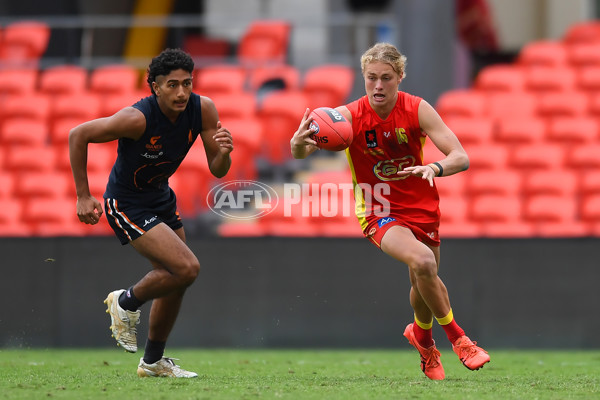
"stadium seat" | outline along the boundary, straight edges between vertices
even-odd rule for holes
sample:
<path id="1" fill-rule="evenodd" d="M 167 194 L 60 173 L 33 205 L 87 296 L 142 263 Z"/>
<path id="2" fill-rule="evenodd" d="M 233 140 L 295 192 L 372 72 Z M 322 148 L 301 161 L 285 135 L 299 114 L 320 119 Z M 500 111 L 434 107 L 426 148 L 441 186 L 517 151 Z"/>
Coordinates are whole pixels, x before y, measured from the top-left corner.
<path id="1" fill-rule="evenodd" d="M 49 171 L 53 169 L 55 164 L 55 154 L 51 151 L 51 147 L 47 145 L 40 145 L 36 146 L 28 145 L 17 145 L 11 147 L 10 151 L 6 152 L 4 166 L 7 171 L 19 172 L 26 171 Z"/>
<path id="2" fill-rule="evenodd" d="M 31 94 L 36 90 L 38 81 L 38 69 L 0 69 L 0 96 L 15 95 L 22 95 Z"/>
<path id="3" fill-rule="evenodd" d="M 216 94 L 211 97 L 218 111 L 219 119 L 223 122 L 224 126 L 228 120 L 235 119 L 250 119 L 256 117 L 257 107 L 256 97 L 252 94 L 248 92 L 241 92 L 234 94 Z"/>
<path id="4" fill-rule="evenodd" d="M 327 64 L 309 68 L 304 75 L 301 89 L 308 98 L 308 107 L 312 109 L 320 107 L 337 107 L 346 103 L 351 92 L 354 82 L 354 72 L 352 68 L 348 66 L 339 64 Z"/>
<path id="5" fill-rule="evenodd" d="M 59 65 L 42 70 L 39 77 L 39 92 L 48 95 L 69 95 L 82 93 L 88 88 L 88 71 L 83 67 L 76 65 L 66 65 Z"/>
<path id="6" fill-rule="evenodd" d="M 222 119 L 224 126 L 228 128 L 234 139 L 234 143 L 235 151 L 231 153 L 232 165 L 227 175 L 227 179 L 249 180 L 254 180 L 258 178 L 258 172 L 256 163 L 261 151 L 261 145 L 264 139 L 262 131 L 263 127 L 257 117 L 249 117 Z"/>
<path id="7" fill-rule="evenodd" d="M 600 65 L 600 42 L 596 42 L 594 43 L 580 43 L 572 44 L 568 46 L 568 62 L 573 66 L 577 68 L 588 66 L 596 66 Z"/>
<path id="8" fill-rule="evenodd" d="M 271 87 L 277 88 L 281 86 L 283 90 L 298 90 L 300 87 L 300 71 L 295 66 L 286 64 L 281 64 L 277 65 L 269 65 L 253 68 L 249 71 L 249 75 L 248 79 L 249 89 L 254 92 L 259 92 L 262 88 L 267 90 Z"/>
<path id="9" fill-rule="evenodd" d="M 254 67 L 269 64 L 285 64 L 287 60 L 287 55 L 291 26 L 289 22 L 281 20 L 255 20 L 248 26 L 240 39 L 236 54 L 240 63 L 248 67 Z"/>
<path id="10" fill-rule="evenodd" d="M 570 24 L 566 32 L 563 37 L 563 41 L 568 45 L 580 43 L 591 43 L 600 42 L 600 22 L 596 20 L 587 20 Z"/>
<path id="11" fill-rule="evenodd" d="M 474 81 L 474 88 L 487 93 L 518 92 L 523 91 L 525 82 L 525 71 L 519 64 L 496 64 L 494 65 L 487 66 L 480 70 Z"/>
<path id="12" fill-rule="evenodd" d="M 541 66 L 548 67 L 558 67 L 566 65 L 567 61 L 567 49 L 564 43 L 560 41 L 550 40 L 536 40 L 526 44 L 520 51 L 515 62 L 521 66 L 526 67 L 537 67 Z"/>
<path id="13" fill-rule="evenodd" d="M 15 196 L 22 198 L 40 197 L 51 198 L 62 198 L 67 195 L 71 177 L 62 173 L 49 171 L 41 172 L 21 172 L 15 186 Z"/>
<path id="14" fill-rule="evenodd" d="M 464 147 L 469 157 L 470 166 L 470 170 L 473 171 L 484 169 L 502 169 L 507 166 L 508 156 L 508 151 L 506 147 L 488 143 L 479 145 L 475 144 L 471 145 L 467 144 Z"/>
<path id="15" fill-rule="evenodd" d="M 469 202 L 470 200 L 468 196 L 456 195 L 448 195 L 444 196 L 440 196 L 440 200 L 439 205 L 441 217 L 440 222 L 441 225 L 448 223 L 449 224 L 455 224 L 466 223 L 468 216 L 468 209 L 470 206 Z"/>
<path id="16" fill-rule="evenodd" d="M 113 165 L 117 155 L 117 153 L 112 143 L 94 143 L 88 145 L 88 154 L 87 167 L 88 173 L 94 172 L 103 173 L 108 175 Z M 55 169 L 64 172 L 71 173 L 71 169 L 69 155 L 69 147 L 67 142 L 63 142 L 52 146 L 56 154 L 56 164 Z"/>
<path id="17" fill-rule="evenodd" d="M 591 66 L 583 66 L 578 69 L 577 80 L 577 89 L 585 92 L 589 94 L 600 93 L 600 65 L 593 65 Z"/>
<path id="18" fill-rule="evenodd" d="M 568 150 L 566 162 L 566 166 L 570 168 L 579 169 L 583 171 L 586 170 L 600 170 L 600 143 L 596 143 L 592 144 L 581 144 L 573 146 Z"/>
<path id="19" fill-rule="evenodd" d="M 227 64 L 223 65 L 213 65 L 205 67 L 201 69 L 195 69 L 193 72 L 193 84 L 194 92 L 198 94 L 210 97 L 220 94 L 235 95 L 244 92 L 246 88 L 247 72 L 244 68 L 238 65 L 232 65 Z"/>
<path id="20" fill-rule="evenodd" d="M 574 90 L 576 87 L 576 74 L 575 70 L 567 66 L 559 67 L 549 67 L 541 66 L 528 68 L 525 73 L 525 89 L 530 92 L 540 94 L 550 92 L 565 92 Z"/>
<path id="21" fill-rule="evenodd" d="M 469 215 L 470 220 L 483 224 L 495 222 L 496 223 L 513 223 L 520 220 L 522 211 L 522 206 L 521 202 L 517 197 L 512 195 L 486 194 L 471 197 L 471 205 Z"/>
<path id="22" fill-rule="evenodd" d="M 487 143 L 492 140 L 494 125 L 493 121 L 491 119 L 483 117 L 447 117 L 444 122 L 452 130 L 461 142 L 462 144 L 469 143 L 480 144 Z"/>
<path id="23" fill-rule="evenodd" d="M 465 189 L 465 193 L 471 196 L 489 195 L 516 196 L 521 189 L 522 181 L 522 175 L 516 172 L 508 170 L 482 170 L 469 172 Z"/>
<path id="24" fill-rule="evenodd" d="M 231 51 L 231 45 L 228 40 L 203 36 L 200 34 L 187 34 L 183 41 L 183 49 L 195 59 L 200 58 L 204 60 L 208 59 L 212 62 L 225 62 Z"/>
<path id="25" fill-rule="evenodd" d="M 17 178 L 16 174 L 10 172 L 6 172 L 2 169 L 0 172 L 0 201 L 11 198 L 13 196 L 14 186 L 16 182 Z"/>
<path id="26" fill-rule="evenodd" d="M 0 207 L 0 237 L 30 237 L 32 233 L 30 226 L 21 221 L 21 215 L 23 211 L 23 204 L 21 201 L 8 198 L 6 199 L 2 199 L 2 207 Z"/>
<path id="27" fill-rule="evenodd" d="M 190 217 L 198 215 L 199 212 L 206 210 L 207 205 L 206 200 L 206 196 L 216 179 L 211 173 L 208 166 L 204 148 L 201 143 L 196 142 L 191 148 L 177 171 L 169 180 L 170 185 L 176 193 L 178 201 L 177 207 L 182 216 Z"/>
<path id="28" fill-rule="evenodd" d="M 512 148 L 509 160 L 509 166 L 519 169 L 537 169 L 550 170 L 564 167 L 565 163 L 565 149 L 561 145 L 544 142 L 537 144 L 525 144 L 516 146 Z"/>
<path id="29" fill-rule="evenodd" d="M 468 221 L 465 221 L 457 223 L 449 222 L 441 223 L 439 228 L 439 232 L 440 238 L 444 239 L 449 238 L 471 238 L 480 237 L 482 234 L 482 228 L 480 224 Z"/>
<path id="30" fill-rule="evenodd" d="M 55 119 L 53 123 L 50 124 L 50 130 L 49 134 L 51 143 L 53 145 L 60 145 L 67 144 L 70 130 L 75 127 L 90 120 L 90 119 L 83 117 L 66 117 Z"/>
<path id="31" fill-rule="evenodd" d="M 592 170 L 583 171 L 580 177 L 578 184 L 578 191 L 580 195 L 585 196 L 591 194 L 600 194 L 600 170 L 596 170 L 592 169 Z"/>
<path id="32" fill-rule="evenodd" d="M 576 173 L 567 170 L 559 169 L 551 171 L 538 170 L 523 172 L 523 183 L 521 193 L 527 197 L 538 195 L 559 195 L 576 197 L 578 186 L 578 177 Z"/>
<path id="33" fill-rule="evenodd" d="M 34 235 L 45 237 L 72 236 L 81 236 L 84 232 L 84 224 L 78 221 L 75 212 L 75 206 L 74 199 L 65 196 L 64 198 L 32 198 L 27 200 L 26 205 L 27 212 L 22 214 L 21 220 L 29 225 Z"/>
<path id="34" fill-rule="evenodd" d="M 538 223 L 544 222 L 561 223 L 571 223 L 575 221 L 577 210 L 577 204 L 576 200 L 573 196 L 555 195 L 542 194 L 530 196 L 524 200 L 523 213 L 523 219 Z"/>
<path id="35" fill-rule="evenodd" d="M 588 115 L 589 115 L 596 118 L 600 117 L 600 93 L 590 93 L 589 96 L 588 111 Z"/>
<path id="36" fill-rule="evenodd" d="M 143 98 L 148 96 L 147 92 L 139 90 L 132 93 L 126 94 L 109 94 L 103 97 L 100 104 L 99 117 L 106 117 L 110 116 L 114 114 L 123 108 L 131 106 L 136 103 Z"/>
<path id="37" fill-rule="evenodd" d="M 47 49 L 51 32 L 49 25 L 41 21 L 34 21 L 23 20 L 10 23 L 4 27 L 2 41 L 2 45 L 0 48 L 0 64 L 17 67 L 38 68 L 40 59 Z"/>
<path id="38" fill-rule="evenodd" d="M 24 118 L 34 121 L 38 121 L 47 124 L 50 113 L 50 99 L 45 95 L 37 93 L 28 93 L 30 94 L 15 95 L 7 96 L 3 101 L 0 110 L 0 115 L 5 122 L 10 119 L 15 118 L 19 119 Z"/>
<path id="39" fill-rule="evenodd" d="M 580 214 L 582 221 L 587 222 L 600 223 L 600 193 L 583 196 L 581 203 L 581 207 Z"/>
<path id="40" fill-rule="evenodd" d="M 470 172 L 466 173 L 460 173 L 449 176 L 446 176 L 440 179 L 435 179 L 434 182 L 438 191 L 439 195 L 441 199 L 445 199 L 447 197 L 462 197 L 465 193 L 467 178 Z"/>
<path id="41" fill-rule="evenodd" d="M 139 70 L 130 65 L 124 64 L 111 64 L 98 67 L 90 72 L 90 81 L 89 86 L 91 91 L 100 95 L 129 95 L 136 92 L 139 88 L 140 76 Z"/>
<path id="42" fill-rule="evenodd" d="M 597 141 L 600 137 L 600 126 L 597 118 L 583 116 L 581 117 L 556 117 L 551 119 L 548 123 L 546 137 L 549 141 L 557 143 L 568 144 L 586 143 L 590 144 Z"/>
<path id="43" fill-rule="evenodd" d="M 308 102 L 306 96 L 303 92 L 295 91 L 281 91 L 272 93 L 264 98 L 258 111 L 258 116 L 263 125 L 263 134 L 265 139 L 263 147 L 263 155 L 271 164 L 279 164 L 291 158 L 289 143 L 291 137 L 298 127 L 301 119 L 306 109 Z"/>
<path id="44" fill-rule="evenodd" d="M 3 145 L 24 145 L 41 146 L 46 144 L 49 138 L 47 123 L 44 121 L 22 117 L 20 118 L 12 118 L 4 122 L 0 130 L 0 143 Z"/>
<path id="45" fill-rule="evenodd" d="M 536 116 L 538 104 L 538 98 L 534 94 L 527 92 L 513 92 L 509 93 L 504 93 L 490 94 L 488 97 L 488 111 L 487 116 L 495 122 L 506 120 L 509 114 L 512 118 L 530 118 Z"/>
<path id="46" fill-rule="evenodd" d="M 497 122 L 497 127 L 494 134 L 494 139 L 500 143 L 508 145 L 513 144 L 521 144 L 525 143 L 529 144 L 538 143 L 545 140 L 546 132 L 546 123 L 542 118 L 534 117 L 513 117 L 509 118 L 499 119 Z"/>
<path id="47" fill-rule="evenodd" d="M 588 111 L 589 105 L 589 97 L 583 93 L 571 90 L 567 91 L 559 92 L 546 92 L 540 95 L 539 98 L 537 108 L 537 115 L 546 118 L 553 118 L 559 116 L 566 116 L 577 117 L 585 115 Z"/>
<path id="48" fill-rule="evenodd" d="M 87 92 L 70 95 L 65 95 L 57 96 L 52 104 L 50 117 L 52 122 L 60 118 L 79 118 L 89 120 L 99 117 L 101 99 L 96 95 Z"/>
<path id="49" fill-rule="evenodd" d="M 440 95 L 435 105 L 435 108 L 442 118 L 447 118 L 451 116 L 472 117 L 485 115 L 487 109 L 486 106 L 486 96 L 482 93 L 478 91 L 470 89 L 456 89 L 444 92 Z"/>

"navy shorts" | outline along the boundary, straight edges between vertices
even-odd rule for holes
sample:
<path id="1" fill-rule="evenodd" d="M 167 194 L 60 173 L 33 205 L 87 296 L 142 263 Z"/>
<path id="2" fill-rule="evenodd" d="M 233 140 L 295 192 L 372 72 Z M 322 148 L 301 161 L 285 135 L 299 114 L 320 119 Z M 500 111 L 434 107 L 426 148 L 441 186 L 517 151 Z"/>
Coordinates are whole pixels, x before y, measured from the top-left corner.
<path id="1" fill-rule="evenodd" d="M 106 217 L 109 224 L 122 244 L 124 245 L 138 238 L 153 227 L 163 222 L 174 230 L 181 228 L 183 224 L 176 207 L 176 197 L 172 190 L 170 197 L 164 200 L 159 201 L 146 204 L 140 200 L 142 196 L 135 198 L 104 198 L 104 205 Z"/>

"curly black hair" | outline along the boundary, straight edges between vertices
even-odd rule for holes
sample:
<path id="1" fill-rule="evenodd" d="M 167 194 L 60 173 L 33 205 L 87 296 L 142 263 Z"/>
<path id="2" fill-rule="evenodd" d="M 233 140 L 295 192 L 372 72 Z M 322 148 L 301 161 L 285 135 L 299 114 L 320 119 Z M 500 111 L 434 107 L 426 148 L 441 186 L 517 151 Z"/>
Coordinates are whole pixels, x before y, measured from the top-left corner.
<path id="1" fill-rule="evenodd" d="M 158 75 L 167 75 L 171 72 L 178 69 L 182 69 L 190 73 L 192 73 L 194 69 L 194 62 L 191 56 L 187 53 L 180 49 L 171 49 L 169 48 L 164 50 L 157 56 L 152 59 L 147 71 L 147 82 L 152 93 L 155 94 L 152 84 Z"/>

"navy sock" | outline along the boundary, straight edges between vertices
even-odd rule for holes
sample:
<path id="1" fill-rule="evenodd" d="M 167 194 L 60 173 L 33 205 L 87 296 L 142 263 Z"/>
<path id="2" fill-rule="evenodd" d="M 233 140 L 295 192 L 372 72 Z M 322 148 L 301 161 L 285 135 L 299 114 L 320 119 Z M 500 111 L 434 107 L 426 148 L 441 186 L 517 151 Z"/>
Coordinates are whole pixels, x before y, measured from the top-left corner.
<path id="1" fill-rule="evenodd" d="M 152 364 L 158 361 L 163 357 L 165 347 L 167 342 L 155 341 L 147 339 L 143 361 L 147 364 Z"/>
<path id="2" fill-rule="evenodd" d="M 133 286 L 132 286 L 121 294 L 119 298 L 119 304 L 123 309 L 131 311 L 136 311 L 140 306 L 145 303 L 136 298 L 133 292 Z"/>

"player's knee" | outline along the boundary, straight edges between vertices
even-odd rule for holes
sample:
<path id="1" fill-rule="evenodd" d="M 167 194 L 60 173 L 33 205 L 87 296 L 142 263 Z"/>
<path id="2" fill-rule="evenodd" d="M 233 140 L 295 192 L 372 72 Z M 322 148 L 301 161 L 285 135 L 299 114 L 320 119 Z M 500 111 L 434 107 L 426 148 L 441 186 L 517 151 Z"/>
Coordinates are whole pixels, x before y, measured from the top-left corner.
<path id="1" fill-rule="evenodd" d="M 195 258 L 187 261 L 180 270 L 179 276 L 180 282 L 181 280 L 181 285 L 186 287 L 191 285 L 196 279 L 199 273 L 200 269 L 200 265 L 198 260 Z"/>
<path id="2" fill-rule="evenodd" d="M 437 276 L 437 265 L 434 255 L 428 255 L 427 254 L 416 256 L 409 266 L 417 277 L 424 277 L 424 278 Z"/>

